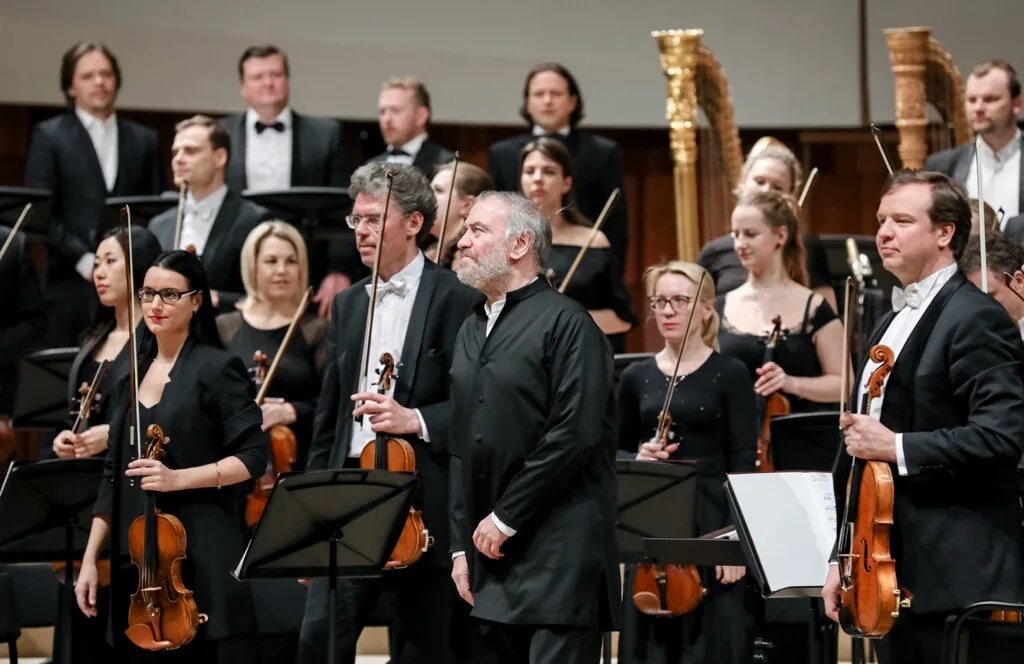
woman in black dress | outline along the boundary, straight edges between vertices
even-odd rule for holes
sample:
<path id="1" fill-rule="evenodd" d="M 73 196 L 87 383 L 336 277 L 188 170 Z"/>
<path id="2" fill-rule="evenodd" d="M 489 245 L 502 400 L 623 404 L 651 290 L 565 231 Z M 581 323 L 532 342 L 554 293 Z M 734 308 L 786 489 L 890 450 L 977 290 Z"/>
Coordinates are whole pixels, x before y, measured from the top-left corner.
<path id="1" fill-rule="evenodd" d="M 294 226 L 280 221 L 266 221 L 251 231 L 242 248 L 241 266 L 246 295 L 238 304 L 238 311 L 220 315 L 217 319 L 218 332 L 225 348 L 240 358 L 251 373 L 255 366 L 254 355 L 259 350 L 272 362 L 308 285 L 308 261 L 305 242 Z M 312 425 L 325 357 L 328 322 L 311 309 L 304 313 L 280 363 L 262 406 L 264 431 L 276 425 L 288 425 L 296 436 L 297 457 L 291 471 L 304 469 L 312 436 Z"/>
<path id="2" fill-rule="evenodd" d="M 718 317 L 714 307 L 714 286 L 709 276 L 698 295 L 697 287 L 704 269 L 692 263 L 671 262 L 649 268 L 644 275 L 645 289 L 665 347 L 652 358 L 635 363 L 624 370 L 618 392 L 619 456 L 648 461 L 691 459 L 697 461 L 698 483 L 696 523 L 700 535 L 729 525 L 729 512 L 723 487 L 726 473 L 754 471 L 756 448 L 755 405 L 751 381 L 740 361 L 717 352 Z M 700 570 L 708 594 L 692 613 L 676 618 L 651 617 L 638 612 L 630 598 L 634 568 L 627 568 L 623 626 L 618 660 L 623 663 L 672 664 L 696 662 L 735 663 L 750 661 L 750 645 L 744 608 L 743 567 L 720 566 Z M 670 408 L 672 419 L 669 445 L 663 449 L 653 440 L 666 393 L 681 348 L 690 309 L 697 307 L 682 356 L 678 380 Z"/>
<path id="3" fill-rule="evenodd" d="M 177 250 L 161 254 L 146 273 L 140 294 L 146 330 L 140 332 L 138 404 L 143 432 L 150 423 L 161 424 L 169 439 L 163 461 L 136 458 L 135 447 L 128 434 L 131 407 L 127 376 L 118 381 L 111 404 L 110 449 L 75 595 L 83 613 L 96 617 L 97 558 L 109 538 L 112 563 L 112 630 L 120 661 L 233 661 L 242 636 L 254 632 L 252 605 L 248 586 L 230 576 L 244 550 L 246 539 L 236 493 L 222 489 L 262 474 L 267 462 L 267 435 L 261 430 L 262 414 L 254 401 L 254 391 L 241 361 L 219 347 L 207 280 L 199 259 L 189 252 Z M 187 558 L 181 564 L 185 585 L 192 590 L 200 612 L 208 614 L 208 622 L 200 626 L 195 641 L 179 650 L 150 653 L 137 648 L 124 637 L 128 599 L 137 590 L 136 568 L 127 561 L 127 530 L 133 519 L 142 513 L 143 490 L 155 491 L 157 510 L 178 516 L 187 532 Z"/>
<path id="4" fill-rule="evenodd" d="M 96 248 L 92 278 L 100 305 L 83 336 L 80 349 L 73 362 L 70 372 L 68 386 L 68 400 L 69 412 L 76 413 L 81 387 L 90 385 L 101 362 L 110 362 L 97 391 L 101 397 L 94 401 L 94 408 L 88 418 L 88 427 L 77 435 L 69 429 L 60 432 L 53 441 L 52 450 L 57 457 L 65 458 L 97 456 L 107 450 L 110 415 L 108 404 L 111 388 L 127 371 L 127 357 L 124 351 L 128 338 L 129 314 L 129 296 L 126 278 L 126 243 L 124 231 L 118 227 L 107 232 Z M 142 285 L 146 270 L 161 251 L 159 242 L 151 232 L 141 226 L 132 226 L 133 256 L 136 270 L 133 291 L 137 291 Z M 136 297 L 136 320 L 130 323 L 137 326 L 142 312 Z M 75 417 L 69 419 L 68 426 L 73 425 Z"/>
<path id="5" fill-rule="evenodd" d="M 749 274 L 744 284 L 718 299 L 717 309 L 721 319 L 719 341 L 723 353 L 740 359 L 747 367 L 758 395 L 765 396 L 780 391 L 788 397 L 794 413 L 833 409 L 839 397 L 842 356 L 842 326 L 829 303 L 807 287 L 803 247 L 798 235 L 797 207 L 792 198 L 772 191 L 743 193 L 731 217 L 736 253 Z M 764 363 L 766 341 L 776 315 L 781 317 L 782 337 L 774 350 L 774 362 Z"/>
<path id="6" fill-rule="evenodd" d="M 593 224 L 572 207 L 572 159 L 567 149 L 556 138 L 542 137 L 527 144 L 520 153 L 520 184 L 522 193 L 531 199 L 551 224 L 552 244 L 548 262 L 548 276 L 556 288 L 561 284 L 580 250 L 590 238 Z M 615 352 L 624 352 L 624 334 L 637 322 L 614 253 L 604 232 L 599 232 L 571 280 L 565 294 L 586 307 L 599 327 L 608 337 Z"/>

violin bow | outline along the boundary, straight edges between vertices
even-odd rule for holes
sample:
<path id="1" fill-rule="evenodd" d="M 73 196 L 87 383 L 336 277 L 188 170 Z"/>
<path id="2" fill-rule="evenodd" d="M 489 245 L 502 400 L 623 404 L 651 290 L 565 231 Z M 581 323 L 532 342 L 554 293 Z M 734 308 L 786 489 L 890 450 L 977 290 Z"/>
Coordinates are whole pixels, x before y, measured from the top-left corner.
<path id="1" fill-rule="evenodd" d="M 693 319 L 700 300 L 700 294 L 708 272 L 702 269 L 701 277 L 698 282 L 684 334 L 676 359 L 671 379 L 666 394 L 662 410 L 659 416 L 657 435 L 658 441 L 667 440 L 667 429 L 669 418 L 669 408 L 674 394 L 682 358 L 689 335 Z"/>
<path id="2" fill-rule="evenodd" d="M 985 209 L 985 200 L 983 194 L 983 178 L 978 141 L 982 140 L 979 135 L 975 140 L 975 150 L 974 154 L 977 177 L 977 193 L 979 220 L 979 242 L 981 289 L 983 293 L 988 293 L 988 272 L 986 242 Z"/>
<path id="3" fill-rule="evenodd" d="M 176 218 L 174 238 L 172 249 L 178 249 L 180 244 L 183 225 L 184 211 L 188 184 L 185 180 L 180 183 L 179 196 Z"/>
<path id="4" fill-rule="evenodd" d="M 130 441 L 136 448 L 137 459 L 143 459 L 141 421 L 138 396 L 139 386 L 139 371 L 137 337 L 135 329 L 136 316 L 134 284 L 134 266 L 131 218 L 130 208 L 126 205 L 123 210 L 125 220 L 121 230 L 126 234 L 127 261 L 126 278 L 129 308 L 129 323 L 128 327 L 129 337 L 130 406 L 131 410 Z"/>
<path id="5" fill-rule="evenodd" d="M 848 387 L 850 380 L 850 312 L 852 304 L 854 287 L 852 278 L 848 276 L 845 280 L 844 287 L 843 343 L 842 348 L 842 356 L 843 362 L 841 370 L 841 380 L 839 406 L 840 415 L 847 412 Z M 840 432 L 843 429 L 840 424 Z"/>
<path id="6" fill-rule="evenodd" d="M 32 208 L 32 203 L 26 203 L 18 219 L 12 228 L 0 251 L 0 262 L 2 260 L 20 229 Z"/>
<path id="7" fill-rule="evenodd" d="M 885 149 L 881 141 L 882 130 L 875 124 L 873 122 L 870 126 L 870 130 L 872 134 L 875 143 L 886 167 L 887 171 L 890 176 L 893 174 L 893 169 Z"/>
<path id="8" fill-rule="evenodd" d="M 441 223 L 436 252 L 434 258 L 435 265 L 439 266 L 444 254 L 446 235 L 446 231 L 449 219 L 450 210 L 453 194 L 456 187 L 456 179 L 460 158 L 459 151 L 454 153 L 451 179 L 445 212 Z"/>
<path id="9" fill-rule="evenodd" d="M 256 404 L 262 405 L 269 387 L 275 375 L 281 360 L 289 344 L 293 337 L 299 322 L 306 310 L 312 293 L 312 288 L 307 288 L 294 314 L 269 368 L 262 382 L 256 398 Z"/>
<path id="10" fill-rule="evenodd" d="M 560 285 L 558 292 L 564 294 L 570 282 L 578 268 L 585 254 L 592 244 L 600 230 L 607 216 L 617 200 L 621 190 L 617 188 L 612 191 L 594 225 L 586 243 L 580 249 Z"/>
<path id="11" fill-rule="evenodd" d="M 815 167 L 811 169 L 798 200 L 798 205 L 801 209 L 804 207 L 804 203 L 811 189 L 811 187 L 818 173 L 819 168 Z"/>
<path id="12" fill-rule="evenodd" d="M 373 322 L 377 298 L 379 273 L 384 241 L 384 233 L 394 179 L 394 171 L 386 170 L 385 175 L 387 183 L 382 214 L 380 218 L 377 233 L 377 242 L 371 278 L 371 290 L 368 305 L 360 365 L 361 370 L 359 381 L 360 391 L 365 391 L 366 386 L 364 382 L 369 368 L 369 350 L 373 327 Z"/>

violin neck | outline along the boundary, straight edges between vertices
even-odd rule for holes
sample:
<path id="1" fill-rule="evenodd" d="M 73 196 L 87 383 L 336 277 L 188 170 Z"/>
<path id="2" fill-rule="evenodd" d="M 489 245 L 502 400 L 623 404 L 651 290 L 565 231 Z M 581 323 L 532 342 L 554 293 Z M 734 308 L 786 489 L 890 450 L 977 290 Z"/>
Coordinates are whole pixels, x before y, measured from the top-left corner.
<path id="1" fill-rule="evenodd" d="M 145 491 L 145 510 L 144 559 L 147 570 L 155 570 L 158 565 L 158 546 L 156 508 L 154 491 Z"/>
<path id="2" fill-rule="evenodd" d="M 379 470 L 387 470 L 388 466 L 388 454 L 387 435 L 381 432 L 376 435 L 375 448 L 375 468 Z"/>

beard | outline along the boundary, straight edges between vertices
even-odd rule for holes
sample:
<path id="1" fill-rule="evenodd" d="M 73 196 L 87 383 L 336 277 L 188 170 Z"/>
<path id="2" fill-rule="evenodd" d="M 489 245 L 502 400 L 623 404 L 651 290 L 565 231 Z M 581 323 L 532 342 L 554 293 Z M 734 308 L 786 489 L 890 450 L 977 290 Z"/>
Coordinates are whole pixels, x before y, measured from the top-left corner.
<path id="1" fill-rule="evenodd" d="M 511 271 L 507 261 L 505 243 L 502 242 L 483 255 L 471 258 L 467 258 L 465 253 L 460 251 L 453 263 L 453 267 L 459 280 L 466 285 L 477 290 L 483 290 L 488 286 L 507 278 Z"/>

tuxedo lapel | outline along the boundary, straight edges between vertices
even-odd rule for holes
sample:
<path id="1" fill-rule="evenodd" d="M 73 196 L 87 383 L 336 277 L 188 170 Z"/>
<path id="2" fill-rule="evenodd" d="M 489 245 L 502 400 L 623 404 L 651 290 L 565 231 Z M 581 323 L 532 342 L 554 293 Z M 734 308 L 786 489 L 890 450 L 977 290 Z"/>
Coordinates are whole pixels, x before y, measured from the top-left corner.
<path id="1" fill-rule="evenodd" d="M 341 336 L 339 348 L 341 354 L 339 358 L 339 374 L 342 378 L 341 387 L 350 391 L 343 394 L 342 399 L 346 398 L 359 390 L 363 367 L 362 351 L 367 317 L 367 310 L 369 299 L 364 286 L 369 281 L 365 279 L 352 286 L 356 291 L 346 320 L 342 323 L 344 327 Z M 366 390 L 370 390 L 371 386 L 365 385 Z M 376 358 L 369 358 L 372 363 Z"/>
<path id="2" fill-rule="evenodd" d="M 412 165 L 422 172 L 427 173 L 432 172 L 436 160 L 436 156 L 438 151 L 437 147 L 428 140 L 425 140 L 415 157 Z"/>
<path id="3" fill-rule="evenodd" d="M 247 134 L 245 120 L 247 115 L 243 113 L 242 115 L 228 119 L 228 129 L 231 142 L 231 158 L 228 165 L 229 174 L 228 180 L 240 183 L 239 193 L 247 188 L 246 159 Z"/>
<path id="4" fill-rule="evenodd" d="M 201 257 L 207 272 L 209 272 L 219 248 L 232 228 L 241 206 L 241 200 L 237 195 L 229 191 L 224 198 L 212 227 Z"/>
<path id="5" fill-rule="evenodd" d="M 133 135 L 126 126 L 124 121 L 118 116 L 117 120 L 118 134 L 117 144 L 118 160 L 118 165 L 116 179 L 111 193 L 121 195 L 127 184 L 130 171 L 134 168 L 134 163 L 130 158 L 134 147 Z"/>
<path id="6" fill-rule="evenodd" d="M 436 288 L 438 266 L 426 259 L 404 340 L 401 362 L 402 368 L 398 376 L 395 391 L 395 398 L 401 403 L 407 403 L 414 383 L 416 369 L 422 346 L 426 320 Z"/>
<path id="7" fill-rule="evenodd" d="M 84 156 L 96 185 L 100 191 L 108 192 L 100 161 L 94 145 L 88 132 L 76 114 L 73 111 L 70 115 L 73 130 L 74 140 L 77 145 L 79 153 Z M 121 142 L 120 131 L 119 127 L 119 143 Z M 121 167 L 119 162 L 119 171 Z"/>
<path id="8" fill-rule="evenodd" d="M 870 349 L 879 342 L 896 315 L 894 311 L 890 310 L 877 322 L 873 331 L 865 347 L 866 351 Z M 859 382 L 869 359 L 867 352 L 860 358 L 858 366 L 854 376 L 850 397 L 851 410 L 855 410 L 860 387 Z"/>
<path id="9" fill-rule="evenodd" d="M 971 163 L 974 159 L 976 145 L 973 141 L 971 144 L 961 151 L 959 157 L 954 165 L 951 177 L 956 182 L 966 185 Z"/>
<path id="10" fill-rule="evenodd" d="M 292 111 L 292 130 L 291 134 L 292 142 L 290 185 L 294 187 L 299 180 L 302 170 L 302 153 L 301 149 L 302 139 L 301 133 L 305 126 L 300 115 Z"/>

